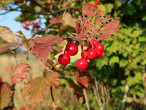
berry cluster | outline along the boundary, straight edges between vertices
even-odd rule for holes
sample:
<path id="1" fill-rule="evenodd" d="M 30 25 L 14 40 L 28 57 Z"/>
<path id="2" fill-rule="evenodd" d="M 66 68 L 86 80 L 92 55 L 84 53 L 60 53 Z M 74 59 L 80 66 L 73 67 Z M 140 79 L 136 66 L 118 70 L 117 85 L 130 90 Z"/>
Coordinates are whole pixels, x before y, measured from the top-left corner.
<path id="1" fill-rule="evenodd" d="M 102 57 L 104 57 L 105 53 L 104 52 L 104 47 L 101 43 L 100 45 L 97 40 L 93 39 L 94 40 L 90 40 L 89 45 L 87 49 L 82 51 L 81 54 L 81 56 L 82 58 L 78 60 L 76 64 L 78 69 L 83 70 L 87 69 L 88 67 L 88 60 L 91 60 L 96 59 Z M 67 65 L 70 61 L 70 56 L 73 56 L 77 54 L 78 50 L 78 48 L 76 44 L 71 44 L 73 43 L 69 44 L 66 46 L 66 47 L 65 51 L 66 53 L 60 55 L 58 58 L 59 63 L 63 65 Z"/>
<path id="2" fill-rule="evenodd" d="M 66 53 L 60 55 L 58 58 L 59 63 L 63 65 L 67 65 L 70 61 L 70 56 L 73 56 L 77 54 L 78 52 L 78 48 L 76 44 L 70 43 L 72 44 L 68 44 L 66 47 L 65 51 Z"/>

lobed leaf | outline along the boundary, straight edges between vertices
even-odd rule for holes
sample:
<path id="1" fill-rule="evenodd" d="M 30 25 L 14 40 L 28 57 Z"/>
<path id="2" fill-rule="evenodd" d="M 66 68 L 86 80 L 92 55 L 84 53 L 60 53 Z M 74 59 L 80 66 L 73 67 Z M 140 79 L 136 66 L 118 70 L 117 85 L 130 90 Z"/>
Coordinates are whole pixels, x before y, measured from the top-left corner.
<path id="1" fill-rule="evenodd" d="M 85 39 L 85 37 L 94 39 L 97 38 L 99 42 L 99 40 L 107 39 L 107 37 L 113 37 L 113 33 L 119 33 L 120 31 L 118 27 L 118 26 L 120 22 L 121 21 L 115 20 L 110 16 L 105 16 L 103 11 L 102 13 L 102 11 L 97 9 L 97 7 L 92 4 L 88 3 L 86 3 L 82 9 L 82 16 L 83 14 L 82 18 L 81 16 L 77 19 L 76 24 L 76 32 L 78 35 L 74 38 L 72 39 L 79 41 L 79 43 L 81 43 L 83 39 L 84 37 Z"/>
<path id="2" fill-rule="evenodd" d="M 11 90 L 11 86 L 9 84 L 2 82 L 0 82 L 0 108 L 1 110 L 8 106 L 10 104 L 12 92 Z"/>
<path id="3" fill-rule="evenodd" d="M 63 22 L 61 21 L 63 21 L 61 17 L 55 17 L 50 20 L 48 21 L 52 24 L 58 24 Z"/>
<path id="4" fill-rule="evenodd" d="M 15 46 L 15 44 L 11 43 L 3 43 L 1 44 L 0 45 L 0 53 L 3 53 L 9 50 L 11 46 Z"/>
<path id="5" fill-rule="evenodd" d="M 58 87 L 59 85 L 59 81 L 60 81 L 59 77 L 60 77 L 59 73 L 52 71 L 48 71 L 44 74 L 46 74 L 46 77 L 41 76 L 36 78 L 32 80 L 26 84 L 23 90 L 23 95 L 24 95 L 28 96 L 31 101 L 38 104 L 43 101 L 43 98 L 46 94 L 46 88 L 49 86 L 54 87 Z"/>
<path id="6" fill-rule="evenodd" d="M 20 63 L 22 64 L 17 65 L 13 71 L 12 72 L 11 79 L 11 83 L 14 84 L 21 82 L 23 79 L 27 79 L 27 76 L 23 73 L 29 72 L 30 68 L 30 66 L 29 65 L 25 63 Z"/>
<path id="7" fill-rule="evenodd" d="M 73 80 L 69 78 L 64 78 L 68 83 L 69 87 L 74 89 L 74 93 L 77 97 L 78 101 L 80 98 L 81 97 L 83 97 L 83 93 L 82 89 L 79 85 L 75 84 Z"/>
<path id="8" fill-rule="evenodd" d="M 35 37 L 35 38 L 30 40 L 29 42 L 31 45 L 30 44 L 31 52 L 31 53 L 35 55 L 36 53 L 39 60 L 41 60 L 46 66 L 46 62 L 48 58 L 49 52 L 53 51 L 52 47 L 53 49 L 53 45 L 54 46 L 58 44 L 61 44 L 63 40 L 63 38 L 52 35 L 48 35 L 47 37 Z"/>
<path id="9" fill-rule="evenodd" d="M 0 26 L 0 38 L 1 38 L 6 41 L 9 42 L 17 42 L 16 36 L 17 37 L 9 28 L 4 26 Z"/>
<path id="10" fill-rule="evenodd" d="M 86 88 L 87 89 L 89 84 L 92 85 L 93 81 L 89 73 L 90 72 L 84 71 L 80 72 L 76 71 L 75 73 L 74 71 L 75 79 L 79 84 L 80 86 Z"/>

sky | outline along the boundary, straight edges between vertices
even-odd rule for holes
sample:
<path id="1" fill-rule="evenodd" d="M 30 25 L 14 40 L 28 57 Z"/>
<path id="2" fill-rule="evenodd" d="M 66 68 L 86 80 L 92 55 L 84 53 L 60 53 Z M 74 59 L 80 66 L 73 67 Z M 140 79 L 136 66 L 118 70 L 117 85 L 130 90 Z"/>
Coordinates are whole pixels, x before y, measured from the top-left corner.
<path id="1" fill-rule="evenodd" d="M 12 12 L 10 12 L 4 15 L 0 15 L 0 26 L 4 26 L 9 27 L 15 34 L 16 32 L 21 30 L 25 35 L 27 38 L 31 36 L 31 35 L 30 31 L 25 30 L 21 25 L 21 23 L 20 22 L 16 22 L 15 19 L 17 17 L 22 13 L 14 11 Z M 0 13 L 3 13 L 5 11 L 0 11 Z"/>

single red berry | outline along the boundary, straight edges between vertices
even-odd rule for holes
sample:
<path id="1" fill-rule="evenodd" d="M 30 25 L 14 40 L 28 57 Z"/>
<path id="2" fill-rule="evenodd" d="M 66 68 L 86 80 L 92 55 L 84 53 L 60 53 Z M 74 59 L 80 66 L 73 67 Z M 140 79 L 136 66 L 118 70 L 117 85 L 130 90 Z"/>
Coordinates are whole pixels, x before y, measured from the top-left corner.
<path id="1" fill-rule="evenodd" d="M 99 1 L 95 1 L 94 4 L 96 6 L 102 3 Z"/>
<path id="2" fill-rule="evenodd" d="M 78 60 L 76 64 L 78 69 L 83 70 L 84 70 L 88 68 L 88 61 L 86 59 L 82 58 Z"/>
<path id="3" fill-rule="evenodd" d="M 68 46 L 67 44 L 65 51 L 66 51 L 68 55 L 73 56 L 77 54 L 78 50 L 78 48 L 76 44 L 69 44 Z"/>
<path id="4" fill-rule="evenodd" d="M 91 49 L 93 44 L 94 48 L 97 44 L 98 46 L 98 41 L 94 39 L 92 39 L 89 43 L 89 46 Z"/>
<path id="5" fill-rule="evenodd" d="M 102 52 L 98 50 L 96 50 L 97 54 L 97 57 L 95 58 L 100 58 L 102 56 Z"/>
<path id="6" fill-rule="evenodd" d="M 87 53 L 87 58 L 91 60 L 96 58 L 97 57 L 97 53 L 95 49 L 89 49 Z"/>
<path id="7" fill-rule="evenodd" d="M 67 54 L 62 54 L 60 55 L 59 55 L 58 59 L 59 63 L 63 65 L 67 65 L 70 61 L 70 56 Z"/>
<path id="8" fill-rule="evenodd" d="M 46 2 L 45 4 L 47 8 L 50 8 L 51 6 L 51 4 Z"/>
<path id="9" fill-rule="evenodd" d="M 83 52 L 82 50 L 81 57 L 87 59 L 87 51 L 89 50 L 84 50 Z"/>
<path id="10" fill-rule="evenodd" d="M 75 9 L 72 9 L 73 14 L 75 11 Z"/>
<path id="11" fill-rule="evenodd" d="M 104 46 L 101 44 L 99 44 L 95 46 L 95 49 L 100 51 L 103 52 L 104 52 Z"/>

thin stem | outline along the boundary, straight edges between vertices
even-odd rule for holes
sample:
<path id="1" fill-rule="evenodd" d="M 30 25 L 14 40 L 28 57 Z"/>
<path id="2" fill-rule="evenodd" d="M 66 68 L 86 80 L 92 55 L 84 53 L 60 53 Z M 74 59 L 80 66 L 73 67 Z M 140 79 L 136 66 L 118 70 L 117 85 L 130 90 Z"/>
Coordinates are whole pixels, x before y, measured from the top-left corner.
<path id="1" fill-rule="evenodd" d="M 125 103 L 127 98 L 127 94 L 129 89 L 129 85 L 127 81 L 127 84 L 125 86 L 125 91 L 122 102 L 121 110 L 124 110 L 125 108 Z"/>
<path id="2" fill-rule="evenodd" d="M 60 63 L 57 61 L 54 65 L 53 63 L 53 68 L 57 66 L 55 65 L 58 65 Z"/>
<path id="3" fill-rule="evenodd" d="M 56 101 L 54 100 L 53 91 L 52 87 L 50 87 L 50 91 L 52 100 L 52 102 Z"/>
<path id="4" fill-rule="evenodd" d="M 85 89 L 83 89 L 83 92 L 85 97 L 87 109 L 90 110 L 90 106 L 88 100 L 87 94 Z"/>

